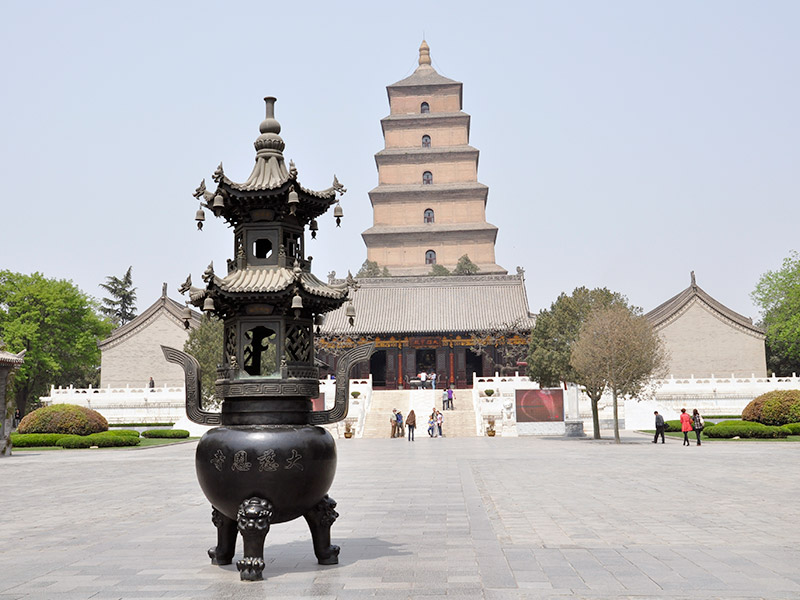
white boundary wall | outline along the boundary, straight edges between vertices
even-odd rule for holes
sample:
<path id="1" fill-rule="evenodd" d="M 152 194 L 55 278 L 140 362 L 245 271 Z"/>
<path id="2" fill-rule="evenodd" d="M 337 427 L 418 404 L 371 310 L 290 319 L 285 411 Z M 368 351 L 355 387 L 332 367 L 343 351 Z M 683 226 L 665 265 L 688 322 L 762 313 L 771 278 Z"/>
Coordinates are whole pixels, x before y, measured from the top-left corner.
<path id="1" fill-rule="evenodd" d="M 95 410 L 105 417 L 110 425 L 122 423 L 175 423 L 185 416 L 185 386 L 162 386 L 151 389 L 144 387 L 106 388 L 75 388 L 71 386 L 67 388 L 51 386 L 50 395 L 39 399 L 46 405 L 63 403 L 79 405 Z"/>
<path id="2" fill-rule="evenodd" d="M 195 424 L 189 420 L 185 411 L 185 386 L 163 386 L 150 389 L 146 387 L 104 388 L 64 388 L 51 386 L 50 395 L 39 398 L 44 405 L 64 403 L 80 405 L 95 410 L 105 417 L 110 425 L 125 423 L 175 423 L 175 428 L 186 429 L 194 436 L 200 436 L 211 427 Z M 366 379 L 350 379 L 350 392 L 356 391 L 360 392 L 358 399 L 350 398 L 350 410 L 345 421 L 326 426 L 335 437 L 343 437 L 346 421 L 356 427 L 356 437 L 362 437 L 365 416 L 368 410 L 372 395 L 372 376 Z M 330 377 L 320 381 L 320 392 L 325 394 L 325 409 L 332 409 L 335 401 L 335 381 Z"/>
<path id="3" fill-rule="evenodd" d="M 800 377 L 794 375 L 790 377 L 757 377 L 743 378 L 739 377 L 719 378 L 713 377 L 702 379 L 689 378 L 677 379 L 673 378 L 657 381 L 658 386 L 654 398 L 639 401 L 635 399 L 625 401 L 624 406 L 626 429 L 654 429 L 654 416 L 653 411 L 658 410 L 666 420 L 679 418 L 681 408 L 685 408 L 690 412 L 696 408 L 703 415 L 739 415 L 746 405 L 756 397 L 767 392 L 777 390 L 800 389 Z"/>
<path id="4" fill-rule="evenodd" d="M 540 389 L 539 384 L 530 380 L 530 378 L 517 373 L 513 376 L 501 376 L 497 374 L 493 377 L 478 377 L 473 374 L 473 384 L 472 395 L 476 416 L 476 431 L 479 436 L 485 435 L 490 419 L 494 419 L 496 435 L 511 437 L 534 435 L 564 435 L 566 431 L 565 421 L 534 423 L 518 423 L 516 417 L 516 389 Z M 577 388 L 572 387 L 564 392 L 566 408 L 570 405 L 569 400 L 570 394 L 577 394 Z M 487 388 L 495 391 L 490 397 L 486 395 Z M 565 409 L 565 417 L 573 418 Z"/>

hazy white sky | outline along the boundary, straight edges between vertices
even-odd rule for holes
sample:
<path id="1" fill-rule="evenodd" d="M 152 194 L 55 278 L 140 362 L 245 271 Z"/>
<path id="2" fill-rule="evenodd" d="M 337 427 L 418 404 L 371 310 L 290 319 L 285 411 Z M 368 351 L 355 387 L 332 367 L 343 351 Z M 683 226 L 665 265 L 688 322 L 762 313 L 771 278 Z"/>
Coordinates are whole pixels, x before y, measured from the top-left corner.
<path id="1" fill-rule="evenodd" d="M 3 199 L 0 220 L 0 268 L 70 279 L 90 295 L 103 296 L 98 284 L 132 266 L 141 311 L 157 299 L 164 281 L 178 300 L 177 286 L 191 272 L 196 283 L 211 259 L 221 273 L 232 250 L 232 232 L 209 215 L 203 233 L 195 231 L 193 189 L 223 161 L 227 176 L 242 182 L 250 173 L 265 94 L 277 96 L 276 113 L 286 145 L 285 156 L 294 160 L 306 187 L 326 189 L 335 173 L 346 188 L 343 228 L 336 230 L 331 214 L 321 219 L 318 239 L 307 243 L 316 274 L 355 272 L 367 255 L 360 234 L 373 223 L 367 192 L 378 184 L 373 154 L 384 147 L 379 120 L 389 112 L 385 87 L 413 72 L 423 34 L 430 44 L 434 67 L 443 75 L 464 82 L 464 111 L 472 115 L 471 144 L 480 150 L 479 181 L 489 186 L 488 220 L 498 226 L 497 262 L 513 273 L 518 264 L 526 269 L 530 309 L 547 308 L 559 293 L 580 285 L 610 287 L 647 311 L 687 287 L 692 269 L 701 287 L 734 310 L 758 318 L 749 296 L 760 274 L 779 265 L 792 249 L 798 249 L 800 137 L 800 2 L 675 1 L 423 2 L 388 3 L 370 2 L 4 2 L 0 29 Z"/>

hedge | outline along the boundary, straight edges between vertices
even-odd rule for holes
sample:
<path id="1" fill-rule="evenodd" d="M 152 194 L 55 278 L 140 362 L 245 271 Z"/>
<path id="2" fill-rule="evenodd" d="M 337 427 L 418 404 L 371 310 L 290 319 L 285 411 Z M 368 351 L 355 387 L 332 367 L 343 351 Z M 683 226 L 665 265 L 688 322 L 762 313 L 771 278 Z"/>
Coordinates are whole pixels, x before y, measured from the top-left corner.
<path id="1" fill-rule="evenodd" d="M 792 433 L 792 435 L 800 435 L 800 422 L 796 423 L 790 423 L 786 425 L 782 426 L 789 429 Z"/>
<path id="2" fill-rule="evenodd" d="M 153 429 L 144 431 L 141 435 L 146 438 L 175 439 L 188 438 L 190 434 L 187 430 L 177 429 Z"/>
<path id="3" fill-rule="evenodd" d="M 140 437 L 140 433 L 136 430 L 122 429 L 111 429 L 102 433 L 102 435 L 121 436 Z"/>
<path id="4" fill-rule="evenodd" d="M 724 438 L 729 439 L 734 437 L 745 438 L 772 439 L 770 438 L 784 438 L 792 434 L 792 430 L 788 427 L 763 425 L 764 424 L 742 421 L 725 421 L 715 425 L 706 427 L 703 431 L 704 435 L 710 438 Z"/>
<path id="5" fill-rule="evenodd" d="M 56 445 L 65 448 L 73 449 L 80 448 L 89 448 L 93 446 L 102 447 L 116 447 L 133 446 L 137 445 L 141 442 L 138 437 L 128 436 L 119 436 L 107 435 L 103 433 L 86 436 L 79 436 L 73 435 L 65 436 L 61 436 Z"/>
<path id="6" fill-rule="evenodd" d="M 138 436 L 124 435 L 107 435 L 108 431 L 100 434 L 95 434 L 88 436 L 92 446 L 105 447 L 116 447 L 135 446 L 140 444 L 140 440 Z"/>
<path id="7" fill-rule="evenodd" d="M 58 433 L 68 435 L 87 435 L 108 430 L 108 424 L 105 418 L 98 412 L 81 406 L 69 404 L 55 404 L 40 408 L 26 415 L 19 424 L 18 432 L 22 434 L 47 433 Z"/>
<path id="8" fill-rule="evenodd" d="M 92 441 L 88 438 L 91 436 L 70 435 L 63 436 L 58 440 L 57 445 L 63 448 L 71 449 L 82 448 L 88 448 L 93 445 Z"/>
<path id="9" fill-rule="evenodd" d="M 756 398 L 748 404 L 742 412 L 742 420 L 757 422 L 767 425 L 783 425 L 800 422 L 800 390 L 778 390 L 768 392 Z"/>
<path id="10" fill-rule="evenodd" d="M 61 438 L 64 437 L 64 434 L 58 433 L 46 433 L 42 434 L 38 433 L 26 434 L 16 433 L 12 433 L 10 437 L 13 446 L 18 448 L 35 447 L 48 447 L 57 446 L 56 442 Z"/>

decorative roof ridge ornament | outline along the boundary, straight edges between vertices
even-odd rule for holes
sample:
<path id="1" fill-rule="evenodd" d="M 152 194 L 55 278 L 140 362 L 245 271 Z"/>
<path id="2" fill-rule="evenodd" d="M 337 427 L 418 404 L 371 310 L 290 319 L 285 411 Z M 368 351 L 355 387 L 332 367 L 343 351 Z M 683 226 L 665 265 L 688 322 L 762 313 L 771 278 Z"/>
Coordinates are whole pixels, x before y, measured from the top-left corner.
<path id="1" fill-rule="evenodd" d="M 431 63 L 430 50 L 429 46 L 425 40 L 423 39 L 419 49 L 419 57 L 418 61 L 419 65 L 418 69 L 427 67 L 432 69 Z"/>
<path id="2" fill-rule="evenodd" d="M 698 288 L 696 280 L 695 273 L 693 270 L 690 272 L 691 282 L 691 287 L 694 289 Z"/>

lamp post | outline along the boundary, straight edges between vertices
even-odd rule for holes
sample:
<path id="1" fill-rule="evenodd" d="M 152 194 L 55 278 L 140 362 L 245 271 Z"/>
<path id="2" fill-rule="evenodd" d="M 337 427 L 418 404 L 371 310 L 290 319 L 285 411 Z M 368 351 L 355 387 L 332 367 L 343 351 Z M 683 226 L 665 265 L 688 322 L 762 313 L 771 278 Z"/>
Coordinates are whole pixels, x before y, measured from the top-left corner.
<path id="1" fill-rule="evenodd" d="M 186 372 L 187 416 L 198 424 L 219 425 L 205 433 L 196 450 L 196 469 L 201 488 L 213 506 L 212 521 L 217 528 L 217 544 L 208 551 L 213 564 L 231 564 L 238 532 L 244 539 L 244 557 L 236 563 L 243 581 L 262 579 L 264 540 L 271 526 L 303 516 L 308 523 L 319 564 L 337 564 L 339 547 L 330 543 L 330 529 L 337 516 L 334 502 L 327 494 L 336 472 L 336 447 L 330 432 L 319 426 L 344 419 L 348 409 L 349 370 L 355 363 L 368 359 L 375 345 L 358 346 L 339 360 L 335 405 L 331 410 L 312 412 L 312 398 L 319 396 L 319 374 L 315 362 L 313 327 L 325 314 L 347 302 L 353 282 L 337 285 L 324 283 L 311 273 L 312 258 L 305 253 L 305 227 L 317 228 L 317 219 L 335 204 L 337 225 L 343 215 L 338 199 L 346 190 L 335 178 L 331 187 L 319 192 L 301 186 L 295 164 L 284 162 L 280 123 L 274 118 L 275 98 L 266 97 L 266 115 L 255 143 L 256 157 L 252 175 L 242 184 L 229 180 L 220 164 L 212 177 L 218 189 L 209 193 L 203 180 L 193 195 L 202 203 L 196 214 L 199 229 L 205 219 L 204 206 L 233 229 L 233 258 L 227 261 L 227 273 L 218 275 L 212 263 L 203 274 L 204 288 L 193 287 L 190 276 L 179 290 L 189 295 L 189 303 L 224 321 L 224 340 L 215 388 L 222 405 L 221 414 L 202 410 L 198 361 L 177 349 L 162 347 L 167 360 L 180 364 Z"/>

